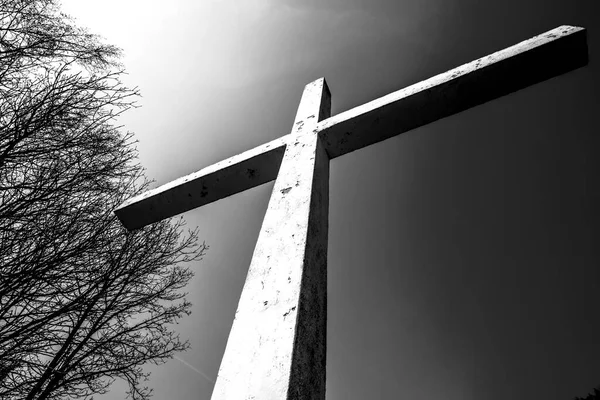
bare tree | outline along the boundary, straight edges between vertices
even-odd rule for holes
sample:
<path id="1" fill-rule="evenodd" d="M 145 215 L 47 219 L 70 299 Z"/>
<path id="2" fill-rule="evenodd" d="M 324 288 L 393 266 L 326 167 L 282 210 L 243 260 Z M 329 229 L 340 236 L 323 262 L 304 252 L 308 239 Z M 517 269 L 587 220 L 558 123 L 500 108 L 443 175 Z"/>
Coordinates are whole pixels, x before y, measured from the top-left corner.
<path id="1" fill-rule="evenodd" d="M 208 247 L 198 243 L 196 231 L 183 234 L 181 222 L 161 222 L 132 233 L 122 228 L 112 211 L 125 199 L 148 188 L 130 133 L 122 134 L 114 121 L 118 115 L 134 106 L 137 90 L 124 87 L 120 80 L 123 72 L 118 62 L 119 50 L 76 26 L 68 16 L 60 13 L 55 0 L 0 0 L 0 399 L 27 399 L 88 398 L 93 394 L 106 392 L 115 378 L 125 379 L 129 384 L 129 395 L 135 399 L 147 399 L 152 392 L 142 384 L 148 375 L 141 367 L 146 363 L 162 363 L 190 345 L 167 327 L 179 318 L 190 313 L 190 304 L 181 292 L 193 275 L 183 264 L 199 259 Z"/>

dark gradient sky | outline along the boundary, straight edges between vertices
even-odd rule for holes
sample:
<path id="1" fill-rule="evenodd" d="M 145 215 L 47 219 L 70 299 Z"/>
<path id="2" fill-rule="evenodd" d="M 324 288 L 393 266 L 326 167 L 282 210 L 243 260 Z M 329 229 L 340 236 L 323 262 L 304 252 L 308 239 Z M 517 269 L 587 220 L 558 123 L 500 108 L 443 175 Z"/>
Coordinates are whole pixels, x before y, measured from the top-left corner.
<path id="1" fill-rule="evenodd" d="M 597 0 L 548 1 L 416 0 L 330 0 L 171 1 L 167 10 L 164 2 L 68 1 L 66 7 L 80 21 L 124 49 L 129 84 L 141 87 L 141 107 L 121 119 L 126 129 L 137 132 L 141 161 L 159 185 L 289 132 L 304 84 L 325 75 L 332 92 L 333 115 L 563 24 L 588 27 L 589 66 L 331 161 L 327 399 L 568 400 L 600 384 L 600 186 L 597 179 L 600 168 L 600 5 Z M 161 367 L 150 367 L 157 400 L 209 399 L 272 186 L 268 184 L 185 214 L 185 219 L 211 247 L 205 259 L 193 267 L 197 273 L 189 289 L 194 313 L 176 328 L 191 341 L 193 349 L 179 356 L 190 365 L 174 360 Z M 123 398 L 123 385 L 117 384 L 102 400 Z"/>

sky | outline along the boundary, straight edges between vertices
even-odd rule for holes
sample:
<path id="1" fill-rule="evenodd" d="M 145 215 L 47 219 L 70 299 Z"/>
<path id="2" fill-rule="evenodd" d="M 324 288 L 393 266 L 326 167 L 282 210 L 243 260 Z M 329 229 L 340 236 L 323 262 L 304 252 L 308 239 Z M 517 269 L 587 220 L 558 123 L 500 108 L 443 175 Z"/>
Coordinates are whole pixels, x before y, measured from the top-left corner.
<path id="1" fill-rule="evenodd" d="M 125 114 L 118 122 L 136 135 L 141 162 L 157 186 L 289 133 L 304 85 L 324 75 L 332 92 L 332 115 L 336 114 L 564 24 L 587 27 L 590 65 L 331 161 L 328 267 L 327 400 L 389 399 L 500 400 L 565 400 L 584 395 L 600 383 L 600 225 L 598 173 L 600 169 L 600 122 L 595 114 L 600 107 L 600 14 L 596 0 L 557 1 L 545 0 L 304 0 L 173 0 L 166 2 L 143 0 L 63 0 L 64 10 L 108 42 L 123 48 L 127 85 L 140 87 L 140 107 Z M 194 313 L 174 327 L 193 347 L 165 365 L 148 367 L 156 400 L 209 399 L 273 184 L 269 183 L 183 214 L 190 228 L 199 227 L 200 237 L 211 247 L 202 261 L 190 266 L 196 274 L 188 289 Z M 125 386 L 118 382 L 98 400 L 123 399 Z"/>

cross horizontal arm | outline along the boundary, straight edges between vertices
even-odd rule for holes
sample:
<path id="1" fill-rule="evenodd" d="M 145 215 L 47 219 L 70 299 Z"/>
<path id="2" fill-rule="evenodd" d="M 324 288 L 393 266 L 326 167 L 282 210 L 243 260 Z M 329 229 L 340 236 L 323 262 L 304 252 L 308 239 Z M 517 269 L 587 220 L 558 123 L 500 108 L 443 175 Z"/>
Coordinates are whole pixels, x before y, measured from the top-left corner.
<path id="1" fill-rule="evenodd" d="M 330 158 L 334 158 L 459 112 L 569 71 L 586 65 L 588 60 L 586 30 L 578 27 L 562 26 L 555 29 L 515 45 L 385 96 L 337 115 L 320 122 L 317 128 Z"/>
<path id="2" fill-rule="evenodd" d="M 250 150 L 173 181 L 128 200 L 116 209 L 115 213 L 125 227 L 130 231 L 218 200 L 273 180 L 276 178 L 284 154 L 287 135 Z"/>

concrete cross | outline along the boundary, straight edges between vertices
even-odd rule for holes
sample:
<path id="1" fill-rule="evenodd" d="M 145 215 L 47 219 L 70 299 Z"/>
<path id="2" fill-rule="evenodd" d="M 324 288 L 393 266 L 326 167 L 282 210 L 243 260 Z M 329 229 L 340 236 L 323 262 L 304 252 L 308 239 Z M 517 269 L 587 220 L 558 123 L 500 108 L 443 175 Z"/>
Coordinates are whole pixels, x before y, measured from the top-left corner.
<path id="1" fill-rule="evenodd" d="M 330 118 L 330 93 L 323 77 L 305 86 L 291 133 L 270 142 L 164 185 L 125 202 L 115 212 L 126 228 L 133 230 L 273 180 L 274 186 L 249 269 L 212 396 L 212 400 L 281 399 L 325 399 L 326 343 L 326 314 L 329 160 L 337 157 L 585 65 L 588 60 L 585 28 L 563 26 Z"/>

